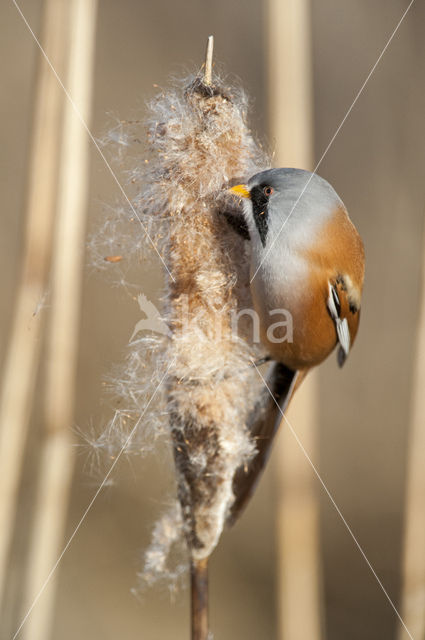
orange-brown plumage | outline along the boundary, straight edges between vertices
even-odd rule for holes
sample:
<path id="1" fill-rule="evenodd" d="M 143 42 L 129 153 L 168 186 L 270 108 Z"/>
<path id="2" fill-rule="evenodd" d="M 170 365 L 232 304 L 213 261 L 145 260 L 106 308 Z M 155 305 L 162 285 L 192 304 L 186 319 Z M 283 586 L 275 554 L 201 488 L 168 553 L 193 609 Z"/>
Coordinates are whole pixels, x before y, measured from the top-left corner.
<path id="1" fill-rule="evenodd" d="M 305 281 L 302 285 L 304 294 L 295 305 L 291 305 L 290 300 L 286 306 L 291 313 L 293 322 L 293 340 L 276 344 L 267 339 L 267 325 L 261 324 L 261 337 L 273 359 L 280 361 L 293 370 L 305 369 L 320 364 L 334 349 L 338 341 L 334 322 L 331 317 L 327 304 L 330 283 L 336 288 L 341 306 L 340 317 L 348 321 L 351 346 L 357 334 L 364 273 L 364 249 L 360 236 L 343 208 L 339 206 L 332 214 L 330 218 L 317 233 L 311 246 L 300 251 L 309 266 Z M 273 335 L 279 334 L 277 329 Z"/>

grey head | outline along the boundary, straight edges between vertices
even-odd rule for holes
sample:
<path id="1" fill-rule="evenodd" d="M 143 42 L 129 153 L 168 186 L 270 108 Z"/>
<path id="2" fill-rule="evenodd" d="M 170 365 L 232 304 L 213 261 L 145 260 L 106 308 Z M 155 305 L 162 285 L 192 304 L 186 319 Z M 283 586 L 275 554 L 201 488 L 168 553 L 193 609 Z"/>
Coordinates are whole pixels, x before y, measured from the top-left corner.
<path id="1" fill-rule="evenodd" d="M 292 168 L 280 168 L 267 170 L 256 174 L 249 180 L 247 186 L 250 196 L 244 203 L 244 211 L 248 226 L 253 247 L 262 252 L 278 240 L 280 244 L 286 241 L 299 245 L 308 245 L 310 239 L 315 232 L 337 208 L 345 208 L 342 201 L 329 183 L 318 175 L 304 170 Z"/>

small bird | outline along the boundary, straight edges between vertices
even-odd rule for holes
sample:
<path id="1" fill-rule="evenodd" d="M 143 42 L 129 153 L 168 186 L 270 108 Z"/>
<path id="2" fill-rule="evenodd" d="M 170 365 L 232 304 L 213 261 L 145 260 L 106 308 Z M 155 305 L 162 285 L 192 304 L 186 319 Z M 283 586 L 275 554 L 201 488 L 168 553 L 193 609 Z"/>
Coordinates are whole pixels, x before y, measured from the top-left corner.
<path id="1" fill-rule="evenodd" d="M 243 199 L 245 219 L 251 243 L 251 293 L 260 324 L 260 337 L 270 359 L 276 361 L 270 380 L 270 384 L 282 412 L 287 408 L 290 399 L 310 368 L 319 364 L 337 347 L 337 360 L 340 367 L 344 364 L 352 346 L 358 329 L 364 274 L 364 247 L 342 201 L 329 183 L 315 173 L 293 168 L 269 169 L 254 175 L 247 184 L 232 187 L 229 192 Z M 233 519 L 251 494 L 261 471 L 265 464 L 281 415 L 273 411 L 273 421 L 261 417 L 251 426 L 251 432 L 258 440 L 258 451 L 249 469 L 238 473 L 235 478 Z M 276 324 L 276 310 L 286 310 L 292 322 L 292 333 L 287 332 L 289 327 Z"/>
<path id="2" fill-rule="evenodd" d="M 294 371 L 308 369 L 321 363 L 338 344 L 338 362 L 340 366 L 344 364 L 357 333 L 364 274 L 364 250 L 362 241 L 350 219 L 343 203 L 329 183 L 317 175 L 300 169 L 271 169 L 254 175 L 246 185 L 237 185 L 229 190 L 245 199 L 244 216 L 248 226 L 251 243 L 251 290 L 255 309 L 259 316 L 262 341 L 272 359 L 281 362 Z M 291 315 L 293 324 L 293 340 L 283 340 L 270 328 L 277 322 L 272 311 L 285 308 Z"/>

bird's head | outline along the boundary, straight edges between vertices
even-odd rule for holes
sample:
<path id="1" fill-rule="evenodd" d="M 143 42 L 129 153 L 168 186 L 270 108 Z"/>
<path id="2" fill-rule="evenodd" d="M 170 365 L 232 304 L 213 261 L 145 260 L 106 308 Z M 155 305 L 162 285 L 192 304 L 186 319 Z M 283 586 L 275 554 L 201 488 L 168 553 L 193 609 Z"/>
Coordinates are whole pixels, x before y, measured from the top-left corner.
<path id="1" fill-rule="evenodd" d="M 315 174 L 305 170 L 289 168 L 270 169 L 256 174 L 244 185 L 237 185 L 229 189 L 231 193 L 243 199 L 244 205 L 244 213 L 249 229 L 251 239 L 255 246 L 259 241 L 264 249 L 279 237 L 283 240 L 291 234 L 294 241 L 297 236 L 300 240 L 311 232 L 338 208 L 344 205 L 332 187 L 327 181 Z"/>

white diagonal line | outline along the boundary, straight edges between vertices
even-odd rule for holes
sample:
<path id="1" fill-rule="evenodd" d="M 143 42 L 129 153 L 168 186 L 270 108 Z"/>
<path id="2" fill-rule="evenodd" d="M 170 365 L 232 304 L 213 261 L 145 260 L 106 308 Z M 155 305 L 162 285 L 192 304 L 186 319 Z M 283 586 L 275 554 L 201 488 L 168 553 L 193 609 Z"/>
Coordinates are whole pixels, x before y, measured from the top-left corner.
<path id="1" fill-rule="evenodd" d="M 98 496 L 104 487 L 117 464 L 122 454 L 125 450 L 133 436 L 147 410 L 174 362 L 174 359 L 169 365 L 146 405 L 141 414 L 111 466 L 87 507 L 78 523 L 48 575 L 31 605 L 21 622 L 12 639 L 15 640 L 18 636 L 21 630 L 44 591 L 61 561 L 92 507 Z"/>
<path id="2" fill-rule="evenodd" d="M 158 250 L 141 218 L 128 197 L 125 191 L 105 156 L 90 130 L 82 115 L 62 81 L 51 61 L 32 29 L 22 11 L 15 0 L 12 1 L 37 45 L 70 103 L 74 111 L 102 159 L 118 187 L 131 209 L 131 210 L 160 259 L 169 275 L 175 283 L 175 280 Z"/>
<path id="3" fill-rule="evenodd" d="M 378 58 L 368 74 L 366 78 L 355 97 L 352 103 L 328 144 L 305 185 L 287 217 L 284 221 L 281 228 L 268 249 L 265 253 L 260 263 L 252 277 L 250 283 L 252 282 L 267 256 L 270 252 L 296 207 L 301 198 L 325 157 L 358 100 L 390 44 L 415 0 L 411 0 L 381 52 Z"/>
<path id="4" fill-rule="evenodd" d="M 390 604 L 411 640 L 414 640 L 406 625 L 381 581 L 365 553 L 330 492 L 317 469 L 292 426 L 288 419 L 280 407 L 262 374 L 259 370 L 254 360 L 251 361 L 261 379 L 275 403 L 278 409 L 289 428 L 298 445 L 309 463 L 313 471 L 342 521 L 375 578 Z"/>

